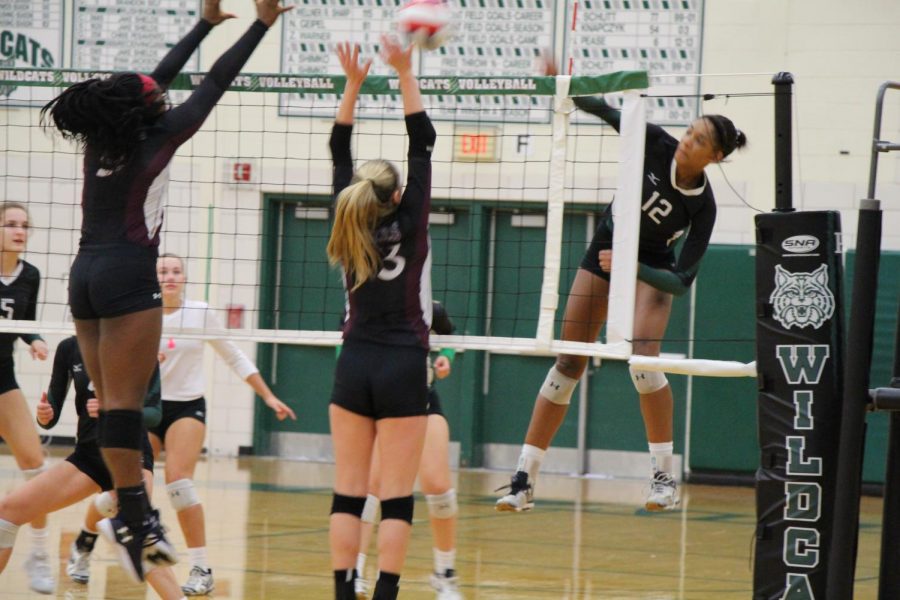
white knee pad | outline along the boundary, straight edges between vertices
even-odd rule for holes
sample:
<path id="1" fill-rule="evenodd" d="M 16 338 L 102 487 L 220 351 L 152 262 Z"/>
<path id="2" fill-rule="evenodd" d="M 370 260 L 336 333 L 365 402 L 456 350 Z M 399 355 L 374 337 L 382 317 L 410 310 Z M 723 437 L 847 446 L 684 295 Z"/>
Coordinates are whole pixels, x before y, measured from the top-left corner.
<path id="1" fill-rule="evenodd" d="M 439 519 L 447 519 L 456 515 L 458 511 L 457 495 L 455 489 L 451 488 L 445 493 L 438 495 L 425 495 L 430 516 Z"/>
<path id="2" fill-rule="evenodd" d="M 569 405 L 571 401 L 571 397 L 578 381 L 559 372 L 554 365 L 549 371 L 547 377 L 540 390 L 540 394 L 551 402 L 558 405 Z"/>
<path id="3" fill-rule="evenodd" d="M 97 510 L 103 517 L 110 518 L 115 517 L 118 512 L 117 500 L 115 499 L 110 491 L 104 491 L 94 497 L 94 505 Z"/>
<path id="4" fill-rule="evenodd" d="M 664 373 L 656 371 L 648 371 L 642 370 L 629 366 L 629 370 L 632 378 L 632 381 L 639 394 L 649 394 L 660 390 L 668 384 L 667 378 Z"/>
<path id="5" fill-rule="evenodd" d="M 192 506 L 200 504 L 200 500 L 198 496 L 192 480 L 188 479 L 181 479 L 168 484 L 166 486 L 172 507 L 177 513 Z"/>
<path id="6" fill-rule="evenodd" d="M 368 493 L 361 517 L 361 521 L 367 523 L 375 523 L 378 518 L 378 514 L 380 507 L 380 500 L 375 496 Z"/>
<path id="7" fill-rule="evenodd" d="M 32 469 L 26 469 L 22 470 L 23 475 L 26 481 L 30 480 L 36 477 L 42 473 L 47 470 L 46 462 L 40 466 L 36 468 Z"/>
<path id="8" fill-rule="evenodd" d="M 0 519 L 0 548 L 13 548 L 15 540 L 19 527 L 13 523 Z"/>

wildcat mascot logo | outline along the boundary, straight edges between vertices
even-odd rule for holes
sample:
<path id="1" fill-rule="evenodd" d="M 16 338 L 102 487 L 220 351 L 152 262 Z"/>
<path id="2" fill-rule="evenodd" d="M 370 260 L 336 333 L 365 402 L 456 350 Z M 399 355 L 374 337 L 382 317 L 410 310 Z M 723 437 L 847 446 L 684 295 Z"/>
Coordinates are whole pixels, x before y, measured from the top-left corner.
<path id="1" fill-rule="evenodd" d="M 823 264 L 811 273 L 792 273 L 786 270 L 780 265 L 776 265 L 775 280 L 776 286 L 769 299 L 774 308 L 774 318 L 786 329 L 796 326 L 800 329 L 810 326 L 816 330 L 824 323 L 833 316 L 835 308 L 835 298 L 828 286 L 827 264 Z"/>

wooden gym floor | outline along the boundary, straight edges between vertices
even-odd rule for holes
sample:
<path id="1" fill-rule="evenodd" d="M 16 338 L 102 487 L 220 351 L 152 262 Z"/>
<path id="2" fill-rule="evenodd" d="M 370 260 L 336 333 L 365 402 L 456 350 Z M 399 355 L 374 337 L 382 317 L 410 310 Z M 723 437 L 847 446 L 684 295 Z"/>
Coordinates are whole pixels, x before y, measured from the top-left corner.
<path id="1" fill-rule="evenodd" d="M 690 485 L 682 487 L 682 510 L 652 515 L 639 508 L 646 483 L 543 475 L 539 481 L 536 510 L 526 514 L 495 513 L 493 489 L 508 483 L 508 473 L 467 471 L 460 473 L 457 486 L 460 497 L 458 570 L 467 600 L 555 599 L 714 600 L 751 598 L 754 513 L 753 489 Z M 196 480 L 206 511 L 208 548 L 216 580 L 215 599 L 328 600 L 333 596 L 327 537 L 331 465 L 259 458 L 225 459 L 212 458 L 198 464 Z M 60 562 L 57 596 L 42 596 L 28 591 L 23 565 L 30 544 L 28 527 L 22 527 L 11 563 L 0 577 L 0 598 L 131 599 L 154 598 L 154 593 L 128 582 L 104 539 L 97 542 L 89 586 L 70 583 Z M 416 524 L 399 597 L 407 600 L 435 598 L 427 582 L 432 563 L 430 538 L 424 502 L 417 502 Z M 881 499 L 863 498 L 856 599 L 876 598 Z M 78 532 L 86 506 L 85 502 L 50 516 L 52 558 L 67 556 L 70 542 Z M 154 500 L 170 530 L 170 538 L 182 551 L 183 562 L 175 568 L 180 582 L 185 580 L 189 569 L 182 535 L 163 491 L 162 471 L 158 467 Z M 22 482 L 11 456 L 0 456 L 0 490 L 6 491 Z"/>

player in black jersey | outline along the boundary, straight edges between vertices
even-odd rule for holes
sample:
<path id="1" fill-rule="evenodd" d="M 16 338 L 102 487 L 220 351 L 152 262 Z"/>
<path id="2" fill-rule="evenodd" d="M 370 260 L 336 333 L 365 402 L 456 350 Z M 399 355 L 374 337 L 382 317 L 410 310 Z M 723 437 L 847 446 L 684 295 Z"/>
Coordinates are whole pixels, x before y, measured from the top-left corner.
<path id="1" fill-rule="evenodd" d="M 399 580 L 409 540 L 413 514 L 412 490 L 422 451 L 426 426 L 427 400 L 426 362 L 432 314 L 428 225 L 431 179 L 431 152 L 437 135 L 424 109 L 411 61 L 412 48 L 403 49 L 392 38 L 382 37 L 382 59 L 397 72 L 409 141 L 406 189 L 402 190 L 397 168 L 383 160 L 365 162 L 354 172 L 350 146 L 355 104 L 371 63 L 359 63 L 359 49 L 343 43 L 337 50 L 347 81 L 329 142 L 334 166 L 335 220 L 327 250 L 330 261 L 343 267 L 348 313 L 343 328 L 343 349 L 337 364 L 329 412 L 336 466 L 330 530 L 331 556 L 335 579 L 335 597 L 339 600 L 354 600 L 354 566 L 359 548 L 360 518 L 365 504 L 372 451 L 376 435 L 382 459 L 380 477 L 382 523 L 379 532 L 379 574 L 373 600 L 396 599 Z"/>
<path id="2" fill-rule="evenodd" d="M 695 277 L 712 232 L 717 212 L 713 194 L 703 169 L 708 165 L 719 162 L 746 143 L 746 138 L 725 116 L 708 115 L 693 121 L 679 141 L 654 124 L 647 124 L 638 259 L 638 279 L 636 287 L 633 352 L 639 355 L 658 356 L 670 314 L 673 296 L 687 292 Z M 533 486 L 545 452 L 564 419 L 574 388 L 584 371 L 588 356 L 559 355 L 538 394 L 521 455 L 507 494 L 497 501 L 496 508 L 501 511 L 521 511 L 533 508 Z M 609 280 L 612 262 L 612 211 L 607 207 L 571 287 L 563 321 L 562 340 L 594 343 L 607 316 Z M 654 511 L 675 508 L 678 500 L 673 471 L 673 397 L 664 373 L 629 369 L 638 393 L 651 455 L 652 478 L 645 508 Z M 599 117 L 619 131 L 620 113 L 601 98 L 575 98 L 576 106 Z M 676 257 L 673 243 L 687 232 L 681 251 Z M 548 62 L 547 75 L 556 75 L 555 65 Z"/>
<path id="3" fill-rule="evenodd" d="M 456 573 L 456 535 L 458 504 L 456 491 L 452 483 L 449 446 L 450 438 L 448 422 L 443 412 L 439 395 L 434 384 L 436 379 L 444 379 L 450 375 L 452 363 L 456 353 L 453 348 L 441 348 L 432 363 L 429 356 L 428 372 L 428 405 L 425 441 L 418 473 L 419 487 L 426 499 L 433 540 L 434 569 L 429 580 L 439 600 L 463 600 L 459 590 L 459 579 Z M 368 582 L 364 577 L 365 565 L 377 515 L 380 492 L 380 459 L 376 442 L 371 466 L 368 495 L 362 516 L 360 547 L 356 565 L 356 594 L 359 599 L 368 598 Z M 441 303 L 433 301 L 433 311 L 432 332 L 442 335 L 451 335 L 454 330 L 454 326 L 446 310 Z"/>
<path id="4" fill-rule="evenodd" d="M 25 398 L 16 381 L 13 356 L 16 339 L 20 338 L 26 343 L 33 358 L 45 360 L 48 354 L 47 345 L 38 334 L 0 334 L 0 435 L 9 446 L 14 457 L 26 480 L 36 477 L 45 469 L 43 450 Z M 27 206 L 14 202 L 2 202 L 0 208 L 0 319 L 35 320 L 40 274 L 36 267 L 20 258 L 26 249 L 30 224 Z M 41 593 L 51 593 L 56 587 L 47 549 L 46 515 L 37 514 L 32 522 L 32 548 L 25 565 L 31 589 Z"/>
<path id="5" fill-rule="evenodd" d="M 135 73 L 119 73 L 103 79 L 92 79 L 73 85 L 45 106 L 41 118 L 50 117 L 63 136 L 81 143 L 85 153 L 82 230 L 79 252 L 70 271 L 69 299 L 82 355 L 105 409 L 99 440 L 118 492 L 119 512 L 116 518 L 99 524 L 104 534 L 118 539 L 120 557 L 129 575 L 140 581 L 143 575 L 142 563 L 173 564 L 176 559 L 143 487 L 138 458 L 141 451 L 141 403 L 156 360 L 161 328 L 161 294 L 155 270 L 169 162 L 177 149 L 196 132 L 264 36 L 285 9 L 277 0 L 256 0 L 257 18 L 245 34 L 217 60 L 199 86 L 182 105 L 167 110 L 163 92 L 214 26 L 233 16 L 222 11 L 218 0 L 206 0 L 201 20 L 164 58 L 149 77 Z"/>
<path id="6" fill-rule="evenodd" d="M 16 524 L 30 521 L 34 515 L 58 511 L 102 490 L 112 490 L 112 481 L 101 456 L 97 443 L 98 425 L 97 413 L 99 404 L 81 358 L 75 336 L 63 340 L 57 348 L 48 391 L 44 393 L 37 407 L 37 422 L 43 429 L 51 429 L 58 422 L 70 384 L 74 382 L 76 410 L 78 419 L 75 450 L 62 462 L 56 463 L 50 468 L 0 500 L 0 527 L 4 536 L 11 536 L 14 541 Z M 172 569 L 167 567 L 150 571 L 147 579 L 162 598 L 180 599 L 182 594 Z M 144 416 L 149 422 L 158 421 L 160 412 L 159 370 L 153 376 L 145 401 Z M 144 431 L 143 475 L 148 488 L 152 486 L 153 457 L 149 439 Z M 80 544 L 93 546 L 97 533 L 83 531 L 73 546 Z M 11 545 L 0 548 L 0 572 L 6 565 L 13 549 Z M 80 582 L 87 583 L 86 573 Z"/>

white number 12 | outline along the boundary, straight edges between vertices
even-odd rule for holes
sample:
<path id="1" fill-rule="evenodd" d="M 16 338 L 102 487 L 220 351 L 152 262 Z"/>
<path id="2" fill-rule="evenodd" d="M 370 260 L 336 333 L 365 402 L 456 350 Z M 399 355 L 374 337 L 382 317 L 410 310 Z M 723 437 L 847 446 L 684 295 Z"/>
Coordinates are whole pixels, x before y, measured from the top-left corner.
<path id="1" fill-rule="evenodd" d="M 650 198 L 642 205 L 642 211 L 647 212 L 648 217 L 657 224 L 660 224 L 662 218 L 666 217 L 672 211 L 672 205 L 666 200 L 660 197 L 659 192 L 654 192 Z M 652 205 L 656 202 L 656 207 Z"/>

